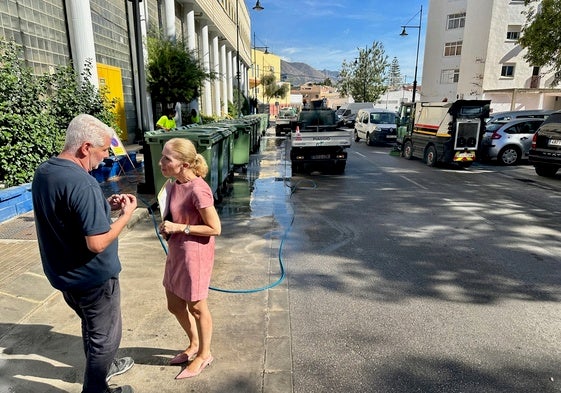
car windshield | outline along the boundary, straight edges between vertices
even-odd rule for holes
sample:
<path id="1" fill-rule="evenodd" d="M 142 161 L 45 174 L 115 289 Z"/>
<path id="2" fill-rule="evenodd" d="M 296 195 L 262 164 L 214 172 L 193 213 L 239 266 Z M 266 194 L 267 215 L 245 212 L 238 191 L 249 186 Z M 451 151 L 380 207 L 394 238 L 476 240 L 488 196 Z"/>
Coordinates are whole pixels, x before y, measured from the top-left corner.
<path id="1" fill-rule="evenodd" d="M 371 113 L 370 115 L 370 119 L 371 123 L 376 124 L 395 124 L 396 122 L 396 118 L 395 114 L 391 113 Z"/>

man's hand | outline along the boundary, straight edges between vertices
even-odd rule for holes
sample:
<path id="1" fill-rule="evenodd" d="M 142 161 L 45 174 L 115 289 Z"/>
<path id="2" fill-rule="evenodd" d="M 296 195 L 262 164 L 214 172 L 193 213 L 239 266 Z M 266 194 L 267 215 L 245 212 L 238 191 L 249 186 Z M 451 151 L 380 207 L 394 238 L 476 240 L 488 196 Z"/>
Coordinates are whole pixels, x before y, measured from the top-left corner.
<path id="1" fill-rule="evenodd" d="M 121 194 L 120 197 L 121 197 L 120 202 L 120 207 L 121 211 L 120 216 L 125 215 L 132 215 L 137 206 L 137 198 L 132 194 Z"/>

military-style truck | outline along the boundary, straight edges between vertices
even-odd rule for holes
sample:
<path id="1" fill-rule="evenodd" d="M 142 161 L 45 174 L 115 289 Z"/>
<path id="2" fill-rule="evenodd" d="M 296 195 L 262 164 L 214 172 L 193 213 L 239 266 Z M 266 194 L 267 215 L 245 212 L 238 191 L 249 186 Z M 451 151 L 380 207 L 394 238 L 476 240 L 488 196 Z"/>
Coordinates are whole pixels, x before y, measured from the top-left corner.
<path id="1" fill-rule="evenodd" d="M 291 128 L 291 122 L 297 121 L 298 117 L 296 110 L 290 107 L 288 108 L 281 108 L 277 117 L 275 121 L 275 132 L 276 136 L 281 136 L 284 134 L 290 134 Z"/>
<path id="2" fill-rule="evenodd" d="M 347 159 L 347 154 L 346 149 L 351 146 L 353 129 L 343 128 L 334 110 L 321 106 L 308 109 L 303 109 L 300 113 L 297 121 L 292 123 L 290 156 L 293 172 L 298 172 L 303 170 L 305 165 L 311 164 L 315 164 L 322 167 L 329 167 L 336 173 L 344 173 Z"/>
<path id="3" fill-rule="evenodd" d="M 399 111 L 399 119 L 397 143 L 403 157 L 407 159 L 420 158 L 429 166 L 434 166 L 440 163 L 450 164 L 455 163 L 463 167 L 469 167 L 475 161 L 482 137 L 485 131 L 485 119 L 489 117 L 490 105 L 490 100 L 458 100 L 454 102 L 425 102 L 403 103 Z"/>

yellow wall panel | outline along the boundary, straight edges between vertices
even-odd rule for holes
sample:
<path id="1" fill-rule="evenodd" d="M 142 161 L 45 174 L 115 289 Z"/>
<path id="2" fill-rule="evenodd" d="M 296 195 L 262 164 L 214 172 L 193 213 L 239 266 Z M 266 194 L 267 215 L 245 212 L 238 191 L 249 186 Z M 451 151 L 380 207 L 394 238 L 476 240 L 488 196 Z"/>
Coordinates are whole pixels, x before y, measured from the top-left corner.
<path id="1" fill-rule="evenodd" d="M 127 140 L 127 132 L 125 111 L 124 104 L 124 97 L 122 80 L 120 68 L 108 65 L 97 63 L 98 79 L 100 88 L 107 88 L 107 97 L 110 101 L 116 98 L 117 102 L 114 109 L 117 119 L 117 123 L 121 130 L 120 136 L 122 140 Z"/>

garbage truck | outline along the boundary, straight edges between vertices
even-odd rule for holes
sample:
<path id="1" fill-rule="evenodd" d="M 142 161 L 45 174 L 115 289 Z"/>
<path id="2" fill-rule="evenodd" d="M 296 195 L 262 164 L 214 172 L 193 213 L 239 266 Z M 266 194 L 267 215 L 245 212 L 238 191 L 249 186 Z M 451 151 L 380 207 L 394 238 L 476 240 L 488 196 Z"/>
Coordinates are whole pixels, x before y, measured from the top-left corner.
<path id="1" fill-rule="evenodd" d="M 423 102 L 403 103 L 399 111 L 397 144 L 402 156 L 407 159 L 420 158 L 430 167 L 440 164 L 456 164 L 462 167 L 469 167 L 475 162 L 478 149 L 485 130 L 485 119 L 489 117 L 490 107 L 490 100 L 458 100 L 454 102 Z"/>
<path id="2" fill-rule="evenodd" d="M 346 149 L 350 147 L 352 142 L 352 129 L 344 128 L 338 119 L 335 111 L 322 105 L 315 105 L 301 111 L 296 122 L 291 123 L 290 156 L 293 172 L 302 171 L 306 165 L 314 165 L 322 167 L 328 167 L 336 173 L 344 173 L 347 159 Z"/>

